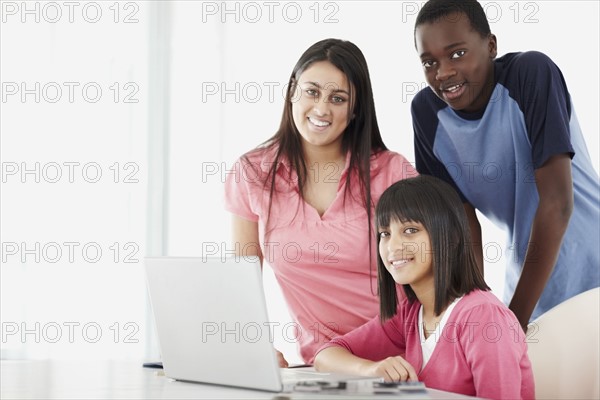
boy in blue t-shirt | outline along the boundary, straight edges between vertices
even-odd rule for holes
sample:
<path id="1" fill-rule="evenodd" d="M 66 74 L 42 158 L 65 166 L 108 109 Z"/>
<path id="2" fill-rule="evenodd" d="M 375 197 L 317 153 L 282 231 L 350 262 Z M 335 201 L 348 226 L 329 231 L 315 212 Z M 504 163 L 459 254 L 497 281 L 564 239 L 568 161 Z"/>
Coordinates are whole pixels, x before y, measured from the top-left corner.
<path id="1" fill-rule="evenodd" d="M 430 0 L 420 9 L 415 26 L 415 43 L 429 87 L 420 91 L 412 102 L 416 165 L 418 172 L 439 177 L 452 184 L 462 197 L 470 223 L 474 247 L 481 268 L 483 264 L 480 227 L 475 208 L 508 233 L 505 300 L 525 330 L 529 322 L 554 306 L 584 291 L 600 286 L 600 208 L 598 175 L 592 165 L 561 70 L 546 56 L 538 52 L 509 53 L 497 59 L 497 43 L 481 6 L 477 1 Z"/>

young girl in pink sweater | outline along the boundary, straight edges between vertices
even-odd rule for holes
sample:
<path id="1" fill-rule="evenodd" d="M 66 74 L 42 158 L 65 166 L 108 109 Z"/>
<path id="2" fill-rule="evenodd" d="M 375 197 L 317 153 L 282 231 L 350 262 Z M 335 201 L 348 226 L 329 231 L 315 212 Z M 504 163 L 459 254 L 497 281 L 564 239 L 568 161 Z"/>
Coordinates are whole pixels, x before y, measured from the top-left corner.
<path id="1" fill-rule="evenodd" d="M 376 214 L 379 254 L 378 260 L 380 316 L 345 335 L 334 339 L 320 349 L 315 359 L 315 367 L 320 371 L 335 371 L 383 378 L 387 381 L 421 380 L 427 387 L 485 398 L 511 399 L 534 398 L 534 381 L 523 332 L 514 314 L 490 292 L 471 250 L 469 228 L 463 206 L 456 192 L 446 183 L 436 178 L 424 175 L 395 183 L 384 192 L 377 205 Z M 407 298 L 398 304 L 397 284 L 403 286 Z"/>

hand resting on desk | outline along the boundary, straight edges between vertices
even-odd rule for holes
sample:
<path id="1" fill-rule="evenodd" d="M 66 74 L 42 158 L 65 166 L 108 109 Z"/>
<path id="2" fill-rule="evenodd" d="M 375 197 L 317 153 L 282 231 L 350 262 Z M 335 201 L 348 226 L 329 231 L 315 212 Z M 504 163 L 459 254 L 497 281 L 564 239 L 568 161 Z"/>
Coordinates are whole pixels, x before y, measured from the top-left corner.
<path id="1" fill-rule="evenodd" d="M 386 382 L 409 381 L 418 381 L 417 374 L 413 366 L 400 356 L 390 357 L 380 361 L 373 361 L 361 358 L 354 355 L 345 349 L 340 347 L 329 347 L 319 352 L 315 359 L 315 369 L 320 372 L 339 372 L 357 375 L 375 377 L 383 377 Z"/>

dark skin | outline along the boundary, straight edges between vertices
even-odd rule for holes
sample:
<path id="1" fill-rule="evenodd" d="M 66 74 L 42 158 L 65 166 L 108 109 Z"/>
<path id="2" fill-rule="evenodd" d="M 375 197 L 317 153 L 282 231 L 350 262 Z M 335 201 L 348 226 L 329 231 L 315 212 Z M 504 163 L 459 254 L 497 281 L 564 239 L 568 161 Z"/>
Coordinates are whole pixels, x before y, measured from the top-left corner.
<path id="1" fill-rule="evenodd" d="M 416 47 L 424 69 L 426 80 L 436 95 L 453 109 L 468 112 L 482 111 L 488 105 L 494 85 L 494 65 L 493 61 L 497 54 L 497 41 L 494 35 L 483 36 L 472 28 L 469 19 L 462 13 L 450 15 L 435 22 L 418 25 L 415 34 Z M 524 331 L 526 331 L 529 320 L 557 261 L 561 244 L 573 209 L 573 190 L 570 155 L 566 154 L 559 154 L 551 157 L 540 167 L 535 170 L 535 180 L 539 198 L 539 203 L 532 225 L 529 242 L 521 275 L 509 307 L 515 314 Z M 474 208 L 471 204 L 465 203 L 465 210 L 470 224 L 473 246 L 478 264 L 483 271 L 483 261 L 481 228 Z"/>

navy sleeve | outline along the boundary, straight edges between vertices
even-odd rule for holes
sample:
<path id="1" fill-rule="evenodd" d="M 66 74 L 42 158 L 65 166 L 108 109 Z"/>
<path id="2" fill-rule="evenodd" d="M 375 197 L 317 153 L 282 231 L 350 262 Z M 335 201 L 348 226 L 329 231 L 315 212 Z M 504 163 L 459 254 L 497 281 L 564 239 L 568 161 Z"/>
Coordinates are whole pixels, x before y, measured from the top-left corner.
<path id="1" fill-rule="evenodd" d="M 572 159 L 574 152 L 570 136 L 570 125 L 571 109 L 570 96 L 562 73 L 553 61 L 543 53 L 531 51 L 522 53 L 515 57 L 507 78 L 513 81 L 507 84 L 511 93 L 515 93 L 514 97 L 524 115 L 525 123 L 532 149 L 532 158 L 535 169 L 539 168 L 553 155 L 568 153 Z"/>
<path id="2" fill-rule="evenodd" d="M 457 192 L 463 202 L 469 202 L 458 187 L 445 166 L 436 156 L 433 152 L 436 132 L 438 124 L 437 113 L 446 103 L 438 103 L 435 96 L 429 88 L 425 88 L 416 95 L 411 104 L 411 111 L 414 134 L 414 148 L 416 169 L 420 174 L 431 175 L 439 178 L 450 184 Z"/>

